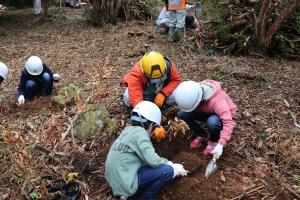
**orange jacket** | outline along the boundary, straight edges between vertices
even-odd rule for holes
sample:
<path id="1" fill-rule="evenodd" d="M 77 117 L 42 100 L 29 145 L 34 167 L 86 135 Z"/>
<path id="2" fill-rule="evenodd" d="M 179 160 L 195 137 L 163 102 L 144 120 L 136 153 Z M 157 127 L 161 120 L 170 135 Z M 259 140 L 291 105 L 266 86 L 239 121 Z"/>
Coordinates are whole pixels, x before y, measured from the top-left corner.
<path id="1" fill-rule="evenodd" d="M 134 65 L 134 66 L 130 71 L 129 73 L 124 76 L 121 85 L 124 86 L 128 87 L 130 102 L 133 107 L 143 100 L 143 97 L 144 89 L 147 83 L 147 79 L 142 72 L 141 69 L 139 62 Z M 181 79 L 176 69 L 174 64 L 166 58 L 165 57 L 167 64 L 167 68 L 170 68 L 169 71 L 170 71 L 169 76 L 165 82 L 164 86 L 161 90 L 160 92 L 162 92 L 166 97 L 170 96 L 175 89 L 179 84 Z M 168 69 L 167 70 L 167 77 L 168 75 Z"/>
<path id="2" fill-rule="evenodd" d="M 168 0 L 167 3 L 167 5 L 166 6 L 168 11 L 172 11 L 181 10 L 186 8 L 186 0 Z"/>

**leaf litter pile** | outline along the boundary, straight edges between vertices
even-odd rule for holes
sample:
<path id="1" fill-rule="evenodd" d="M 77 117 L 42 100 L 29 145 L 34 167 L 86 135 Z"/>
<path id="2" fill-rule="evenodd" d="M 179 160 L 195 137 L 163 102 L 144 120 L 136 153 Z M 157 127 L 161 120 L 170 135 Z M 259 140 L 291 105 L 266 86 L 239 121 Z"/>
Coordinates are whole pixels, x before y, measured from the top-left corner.
<path id="1" fill-rule="evenodd" d="M 159 199 L 278 199 L 299 199 L 300 195 L 300 108 L 300 65 L 298 61 L 288 62 L 270 58 L 256 57 L 220 57 L 200 55 L 193 51 L 194 47 L 192 43 L 169 44 L 164 36 L 155 35 L 153 24 L 146 22 L 129 22 L 103 28 L 90 27 L 79 17 L 78 10 L 66 13 L 63 18 L 56 17 L 64 14 L 54 9 L 50 9 L 50 18 L 38 22 L 31 15 L 31 10 L 23 10 L 16 12 L 7 12 L 7 20 L 1 21 L 1 30 L 6 32 L 6 36 L 1 38 L 0 59 L 10 67 L 10 78 L 3 83 L 1 95 L 6 99 L 0 107 L 0 165 L 0 199 L 53 199 L 48 188 L 54 185 L 54 180 L 62 179 L 79 183 L 81 190 L 80 199 L 114 199 L 104 177 L 104 163 L 111 144 L 126 124 L 129 114 L 122 102 L 123 88 L 119 86 L 122 77 L 148 50 L 157 50 L 162 52 L 174 62 L 183 80 L 191 80 L 200 81 L 208 78 L 218 80 L 233 99 L 239 110 L 236 120 L 237 124 L 230 142 L 224 149 L 223 156 L 217 161 L 218 169 L 209 179 L 205 179 L 204 173 L 211 156 L 206 157 L 202 154 L 205 144 L 196 150 L 188 148 L 194 136 L 183 121 L 176 118 L 177 108 L 171 108 L 164 112 L 163 124 L 169 134 L 165 140 L 153 143 L 157 152 L 171 160 L 184 164 L 192 173 L 186 177 L 178 178 L 161 193 Z M 62 76 L 62 80 L 55 85 L 54 96 L 59 96 L 59 104 L 53 97 L 37 98 L 21 107 L 16 105 L 18 79 L 25 62 L 30 55 L 39 55 L 47 65 Z M 88 130 L 92 133 L 81 137 L 76 135 L 77 126 L 83 118 L 96 120 L 97 124 Z M 64 98 L 67 90 L 61 90 L 71 83 L 80 89 L 72 93 L 72 98 Z"/>

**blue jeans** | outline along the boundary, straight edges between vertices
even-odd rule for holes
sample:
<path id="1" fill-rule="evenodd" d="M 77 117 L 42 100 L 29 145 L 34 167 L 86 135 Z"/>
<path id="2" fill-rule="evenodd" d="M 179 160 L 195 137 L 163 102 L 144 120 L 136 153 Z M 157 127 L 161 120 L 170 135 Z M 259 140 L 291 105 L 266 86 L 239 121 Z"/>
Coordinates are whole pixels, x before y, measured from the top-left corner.
<path id="1" fill-rule="evenodd" d="M 24 93 L 25 99 L 29 99 L 33 97 L 38 94 L 39 94 L 42 96 L 48 96 L 52 94 L 53 82 L 51 77 L 49 73 L 45 72 L 46 73 L 43 73 L 40 80 L 39 81 L 35 80 L 27 80 L 26 82 L 25 95 Z"/>
<path id="2" fill-rule="evenodd" d="M 218 141 L 220 137 L 220 133 L 223 128 L 222 122 L 218 115 L 214 114 L 210 114 L 204 113 L 197 111 L 193 110 L 195 111 L 189 112 L 179 111 L 178 116 L 180 118 L 186 122 L 189 126 L 190 129 L 198 136 L 202 137 L 206 137 L 207 136 L 204 130 L 201 128 L 197 122 L 198 121 L 202 122 L 206 122 L 209 130 L 210 134 L 209 140 L 216 142 Z"/>
<path id="3" fill-rule="evenodd" d="M 138 175 L 138 182 L 139 182 L 137 194 L 136 195 L 138 200 L 151 200 L 155 199 L 156 195 L 163 190 L 166 185 L 170 183 L 173 178 L 174 171 L 172 167 L 169 165 L 165 165 L 163 164 L 156 168 L 153 168 L 149 166 L 144 166 L 139 169 L 137 173 Z"/>

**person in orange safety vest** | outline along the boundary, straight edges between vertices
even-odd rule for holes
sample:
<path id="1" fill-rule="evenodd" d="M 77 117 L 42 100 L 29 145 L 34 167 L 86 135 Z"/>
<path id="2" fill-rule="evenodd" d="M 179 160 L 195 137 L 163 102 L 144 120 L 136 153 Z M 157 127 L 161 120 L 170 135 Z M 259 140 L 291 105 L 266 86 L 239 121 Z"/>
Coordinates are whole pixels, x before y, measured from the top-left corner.
<path id="1" fill-rule="evenodd" d="M 146 53 L 138 63 L 136 63 L 129 73 L 124 76 L 121 85 L 126 87 L 123 97 L 124 104 L 130 108 L 134 107 L 140 102 L 145 100 L 154 102 L 158 106 L 161 108 L 164 104 L 171 105 L 175 104 L 173 92 L 179 84 L 181 79 L 174 65 L 168 58 L 164 57 L 161 53 L 155 51 L 151 51 Z"/>
<path id="2" fill-rule="evenodd" d="M 186 9 L 186 0 L 165 0 L 165 3 L 167 11 L 169 11 L 169 28 L 168 41 L 170 42 L 174 42 L 179 41 L 184 37 L 185 27 Z"/>

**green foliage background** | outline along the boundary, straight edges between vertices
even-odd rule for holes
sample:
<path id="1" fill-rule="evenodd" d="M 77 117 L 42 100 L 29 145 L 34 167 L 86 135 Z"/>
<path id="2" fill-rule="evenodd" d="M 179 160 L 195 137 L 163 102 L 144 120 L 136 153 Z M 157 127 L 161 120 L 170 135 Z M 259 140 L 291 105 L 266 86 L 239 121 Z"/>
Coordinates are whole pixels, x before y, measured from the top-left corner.
<path id="1" fill-rule="evenodd" d="M 33 0 L 1 0 L 1 3 L 7 6 L 12 6 L 18 8 L 29 6 L 32 6 L 33 4 Z"/>

